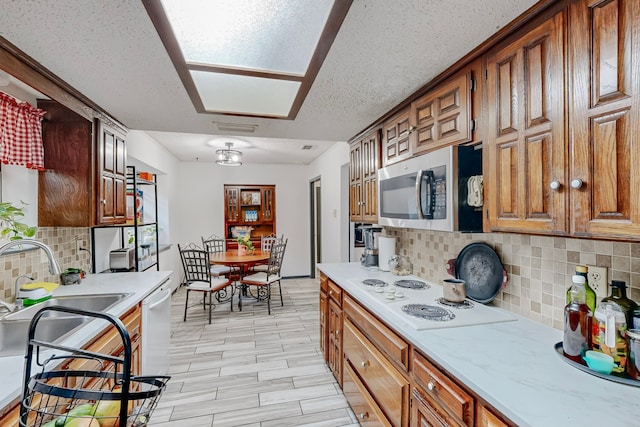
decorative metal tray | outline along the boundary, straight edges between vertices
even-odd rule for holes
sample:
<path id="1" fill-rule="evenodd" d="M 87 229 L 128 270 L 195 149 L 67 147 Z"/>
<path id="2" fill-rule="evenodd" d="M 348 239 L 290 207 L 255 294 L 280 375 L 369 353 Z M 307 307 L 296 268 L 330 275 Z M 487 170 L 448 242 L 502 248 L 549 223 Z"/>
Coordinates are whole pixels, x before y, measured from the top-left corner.
<path id="1" fill-rule="evenodd" d="M 595 376 L 611 381 L 636 387 L 640 387 L 640 381 L 632 378 L 628 376 L 618 376 L 607 374 L 603 374 L 599 372 L 595 371 L 591 369 L 587 366 L 576 362 L 566 357 L 563 352 L 563 342 L 559 342 L 554 345 L 555 350 L 562 360 L 571 365 L 583 371 Z"/>

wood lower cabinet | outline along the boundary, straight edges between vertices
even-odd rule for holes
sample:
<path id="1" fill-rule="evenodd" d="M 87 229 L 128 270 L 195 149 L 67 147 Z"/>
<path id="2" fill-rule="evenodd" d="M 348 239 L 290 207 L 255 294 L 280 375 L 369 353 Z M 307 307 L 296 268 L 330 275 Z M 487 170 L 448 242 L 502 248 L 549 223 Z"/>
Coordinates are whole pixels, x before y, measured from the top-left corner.
<path id="1" fill-rule="evenodd" d="M 571 232 L 575 236 L 632 239 L 640 238 L 640 144 L 636 134 L 640 124 L 640 77 L 638 73 L 640 49 L 640 3 L 636 0 L 612 0 L 608 1 L 572 1 L 570 11 L 569 54 L 570 62 L 570 128 L 569 139 L 570 161 L 567 186 L 574 181 L 576 188 L 570 188 L 570 210 Z"/>
<path id="2" fill-rule="evenodd" d="M 412 376 L 415 381 L 414 392 L 414 398 L 428 407 L 426 418 L 431 417 L 444 425 L 453 425 L 474 426 L 474 409 L 475 401 L 472 395 L 456 384 L 450 377 L 429 361 L 425 356 L 414 350 L 412 354 Z"/>
<path id="3" fill-rule="evenodd" d="M 45 170 L 39 172 L 38 226 L 81 227 L 122 223 L 126 222 L 126 146 L 124 132 L 115 124 L 109 124 L 102 120 L 90 121 L 54 101 L 38 100 L 38 107 L 47 111 L 49 119 L 43 124 L 43 141 L 45 152 Z"/>
<path id="4" fill-rule="evenodd" d="M 377 426 L 391 427 L 392 425 L 388 420 L 356 373 L 350 364 L 346 364 L 345 369 L 343 383 L 343 392 L 352 409 L 358 420 L 359 426 L 368 427 L 379 427 Z"/>
<path id="5" fill-rule="evenodd" d="M 132 352 L 131 357 L 131 375 L 139 375 L 141 371 L 141 307 L 139 303 L 119 318 L 127 330 L 130 336 Z M 105 329 L 93 340 L 85 346 L 83 348 L 89 351 L 103 355 L 121 356 L 124 348 L 121 336 L 114 326 L 110 326 Z M 64 370 L 85 371 L 106 370 L 112 369 L 112 362 L 102 363 L 96 359 L 82 359 L 78 358 L 63 363 L 55 369 Z M 20 409 L 19 403 L 0 418 L 0 427 L 14 427 L 19 425 Z M 72 379 L 66 379 L 65 387 L 73 388 Z"/>
<path id="6" fill-rule="evenodd" d="M 501 47 L 487 57 L 487 104 L 488 129 L 486 153 L 485 188 L 489 192 L 488 215 L 489 228 L 493 231 L 527 231 L 562 234 L 567 233 L 566 212 L 565 130 L 564 65 L 564 30 L 565 14 L 561 12 Z M 552 189 L 553 182 L 560 185 L 556 190 Z"/>
<path id="7" fill-rule="evenodd" d="M 380 130 L 376 129 L 363 137 L 350 143 L 350 220 L 356 222 L 363 222 L 376 223 L 378 219 L 378 190 L 377 173 L 380 166 Z"/>
<path id="8" fill-rule="evenodd" d="M 322 273 L 320 273 L 319 305 L 319 313 L 320 327 L 319 334 L 320 348 L 323 354 L 325 361 L 329 361 L 328 352 L 328 278 Z"/>
<path id="9" fill-rule="evenodd" d="M 343 375 L 343 357 L 342 338 L 343 326 L 342 303 L 342 289 L 329 279 L 328 284 L 328 336 L 327 340 L 328 350 L 328 365 L 337 381 L 342 387 Z"/>
<path id="10" fill-rule="evenodd" d="M 344 334 L 343 338 L 344 366 L 350 369 L 368 391 L 373 401 L 373 406 L 377 406 L 384 415 L 384 419 L 379 420 L 381 424 L 390 423 L 393 427 L 408 426 L 409 418 L 409 380 L 389 362 L 385 355 L 376 348 L 358 328 L 345 317 L 343 329 Z"/>
<path id="11" fill-rule="evenodd" d="M 488 408 L 479 404 L 478 406 L 476 427 L 510 427 L 514 425 L 505 421 L 500 417 L 493 412 Z"/>

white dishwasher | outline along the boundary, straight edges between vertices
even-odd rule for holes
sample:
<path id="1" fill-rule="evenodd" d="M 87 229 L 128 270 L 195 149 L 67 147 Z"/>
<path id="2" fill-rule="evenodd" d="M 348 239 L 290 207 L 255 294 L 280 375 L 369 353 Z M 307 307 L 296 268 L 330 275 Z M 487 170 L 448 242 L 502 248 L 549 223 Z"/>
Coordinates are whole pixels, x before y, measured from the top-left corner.
<path id="1" fill-rule="evenodd" d="M 159 375 L 167 375 L 169 364 L 170 330 L 171 318 L 171 292 L 170 279 L 167 279 L 162 285 L 149 295 L 142 302 L 142 349 L 141 374 L 150 376 Z"/>

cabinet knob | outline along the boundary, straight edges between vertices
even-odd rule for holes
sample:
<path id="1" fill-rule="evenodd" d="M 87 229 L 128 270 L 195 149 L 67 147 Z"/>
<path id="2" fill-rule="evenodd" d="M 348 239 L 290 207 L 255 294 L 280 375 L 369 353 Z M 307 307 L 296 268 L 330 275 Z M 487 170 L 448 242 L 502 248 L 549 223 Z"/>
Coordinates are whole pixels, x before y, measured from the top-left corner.
<path id="1" fill-rule="evenodd" d="M 367 413 L 360 413 L 359 417 L 363 420 L 369 418 L 369 414 Z"/>
<path id="2" fill-rule="evenodd" d="M 436 387 L 436 384 L 432 381 L 431 381 L 427 384 L 427 388 L 431 391 L 434 391 Z"/>
<path id="3" fill-rule="evenodd" d="M 335 333 L 336 336 L 339 336 L 340 334 L 340 330 L 336 330 Z"/>
<path id="4" fill-rule="evenodd" d="M 365 368 L 370 365 L 370 362 L 368 361 L 362 361 L 361 364 L 362 367 Z"/>
<path id="5" fill-rule="evenodd" d="M 556 180 L 551 182 L 550 183 L 549 185 L 552 190 L 557 191 L 560 187 L 561 185 L 559 181 Z"/>
<path id="6" fill-rule="evenodd" d="M 577 178 L 575 179 L 573 179 L 570 184 L 573 189 L 579 189 L 583 186 L 583 182 L 581 179 Z"/>
<path id="7" fill-rule="evenodd" d="M 106 205 L 107 201 L 106 203 L 106 199 L 102 199 L 101 202 L 102 205 Z"/>

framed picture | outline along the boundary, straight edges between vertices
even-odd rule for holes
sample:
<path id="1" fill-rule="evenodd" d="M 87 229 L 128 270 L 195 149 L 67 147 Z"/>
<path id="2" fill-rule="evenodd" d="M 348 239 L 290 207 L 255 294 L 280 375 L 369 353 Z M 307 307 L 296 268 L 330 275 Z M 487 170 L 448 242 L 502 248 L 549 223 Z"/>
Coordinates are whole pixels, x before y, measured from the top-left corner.
<path id="1" fill-rule="evenodd" d="M 261 203 L 261 197 L 260 192 L 253 192 L 255 193 L 251 193 L 251 204 L 256 205 L 260 205 Z"/>
<path id="2" fill-rule="evenodd" d="M 244 205 L 248 205 L 252 204 L 252 193 L 250 192 L 242 192 L 241 195 L 241 203 Z"/>

